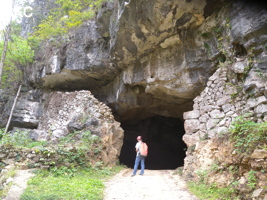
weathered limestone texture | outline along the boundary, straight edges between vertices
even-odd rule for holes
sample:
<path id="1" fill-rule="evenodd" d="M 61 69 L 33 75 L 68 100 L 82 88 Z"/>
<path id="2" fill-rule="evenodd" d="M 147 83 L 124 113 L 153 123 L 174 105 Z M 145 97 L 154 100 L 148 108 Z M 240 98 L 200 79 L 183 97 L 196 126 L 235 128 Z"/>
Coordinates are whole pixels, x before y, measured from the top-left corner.
<path id="1" fill-rule="evenodd" d="M 267 102 L 266 93 L 267 89 L 266 80 L 266 41 L 267 28 L 266 19 L 266 9 L 255 4 L 236 2 L 232 6 L 241 12 L 230 11 L 229 16 L 229 25 L 230 29 L 224 29 L 223 33 L 218 40 L 218 48 L 225 57 L 221 60 L 215 73 L 209 78 L 205 88 L 194 100 L 193 110 L 184 113 L 183 115 L 185 122 L 184 126 L 186 132 L 183 138 L 188 147 L 184 165 L 184 175 L 189 178 L 196 180 L 200 180 L 200 174 L 206 174 L 205 179 L 208 183 L 215 183 L 219 186 L 225 187 L 229 186 L 234 189 L 240 195 L 241 199 L 262 199 L 266 198 L 266 173 L 267 167 L 266 150 L 255 147 L 253 152 L 248 154 L 238 153 L 236 149 L 227 136 L 232 123 L 235 118 L 244 115 L 246 118 L 258 123 L 267 122 Z M 251 186 L 252 181 L 251 176 L 255 177 L 254 186 Z M 232 45 L 233 49 L 228 48 Z"/>
<path id="2" fill-rule="evenodd" d="M 18 127 L 34 129 L 38 127 L 39 119 L 42 115 L 43 111 L 42 104 L 40 97 L 42 95 L 42 91 L 40 90 L 31 90 L 30 92 L 24 93 L 21 94 L 19 99 L 18 100 L 12 117 L 11 126 L 10 128 L 14 127 Z"/>
<path id="3" fill-rule="evenodd" d="M 120 154 L 123 140 L 123 131 L 119 123 L 115 121 L 110 109 L 91 95 L 90 91 L 77 91 L 75 92 L 54 92 L 50 93 L 48 98 L 44 104 L 45 110 L 39 124 L 38 129 L 39 134 L 38 139 L 39 140 L 57 141 L 58 139 L 67 135 L 71 132 L 83 130 L 89 130 L 93 134 L 101 137 L 103 143 L 101 155 L 104 164 L 115 164 Z"/>
<path id="4" fill-rule="evenodd" d="M 123 131 L 112 117 L 111 108 L 116 120 L 122 122 L 143 120 L 156 115 L 184 119 L 185 134 L 183 138 L 188 147 L 184 168 L 184 174 L 189 177 L 197 178 L 196 170 L 209 169 L 219 160 L 219 168 L 224 172 L 211 175 L 209 182 L 218 180 L 218 185 L 227 185 L 231 179 L 231 174 L 228 169 L 232 166 L 238 172 L 235 176 L 238 180 L 238 190 L 245 195 L 244 198 L 264 199 L 266 185 L 266 151 L 257 148 L 250 156 L 242 157 L 237 154 L 229 141 L 219 141 L 218 136 L 225 135 L 235 118 L 246 113 L 251 120 L 258 122 L 267 122 L 267 11 L 266 6 L 250 1 L 196 0 L 126 0 L 118 0 L 103 4 L 96 17 L 59 39 L 52 38 L 41 46 L 34 63 L 27 73 L 28 85 L 45 91 L 52 89 L 52 93 L 44 93 L 42 97 L 42 109 L 37 109 L 40 103 L 34 103 L 35 109 L 30 109 L 25 113 L 21 110 L 16 111 L 18 117 L 23 116 L 26 124 L 30 112 L 33 128 L 38 122 L 38 128 L 35 132 L 38 138 L 55 141 L 75 131 L 88 130 L 101 137 L 104 143 L 104 150 L 101 155 L 105 163 L 113 163 L 119 154 L 122 143 Z M 259 181 L 254 191 L 246 187 L 250 170 L 254 170 Z M 54 92 L 61 91 L 90 90 L 98 100 L 91 96 L 90 91 L 70 92 Z M 33 116 L 42 111 L 42 118 Z"/>
<path id="5" fill-rule="evenodd" d="M 207 86 L 203 92 L 198 96 L 194 100 L 194 110 L 192 111 L 185 112 L 184 115 L 185 122 L 184 126 L 186 133 L 183 138 L 187 145 L 189 147 L 204 139 L 213 138 L 217 134 L 221 134 L 226 133 L 233 119 L 238 116 L 249 111 L 248 109 L 245 109 L 247 103 L 243 100 L 247 97 L 235 97 L 237 94 L 237 90 L 235 86 L 227 81 L 227 67 L 221 67 L 210 77 Z"/>
<path id="6" fill-rule="evenodd" d="M 267 149 L 256 149 L 249 155 L 244 156 L 236 152 L 233 144 L 226 139 L 218 138 L 211 139 L 196 143 L 195 148 L 187 152 L 184 168 L 184 175 L 188 178 L 199 181 L 200 176 L 196 174 L 200 172 L 206 173 L 205 179 L 206 183 L 215 184 L 220 187 L 225 187 L 229 186 L 237 192 L 242 199 L 251 199 L 252 197 L 256 200 L 264 199 L 264 196 L 267 196 L 266 189 L 265 191 L 267 176 L 266 172 L 267 166 Z M 255 177 L 253 182 L 249 177 L 249 173 L 253 172 Z M 252 187 L 248 184 L 254 182 L 256 186 Z M 260 193 L 256 192 L 260 190 Z"/>

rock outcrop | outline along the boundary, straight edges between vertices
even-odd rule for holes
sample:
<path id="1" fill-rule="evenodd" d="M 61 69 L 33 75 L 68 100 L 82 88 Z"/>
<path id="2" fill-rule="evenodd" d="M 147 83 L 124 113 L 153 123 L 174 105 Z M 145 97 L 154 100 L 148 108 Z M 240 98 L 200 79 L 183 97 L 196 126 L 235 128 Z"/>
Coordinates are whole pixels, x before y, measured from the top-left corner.
<path id="1" fill-rule="evenodd" d="M 33 68 L 35 69 L 30 72 L 29 81 L 38 87 L 66 90 L 77 89 L 89 89 L 99 99 L 116 111 L 116 118 L 122 121 L 133 119 L 143 119 L 157 114 L 169 117 L 178 117 L 182 119 L 182 112 L 189 110 L 192 105 L 192 99 L 203 89 L 208 78 L 215 69 L 217 61 L 211 61 L 207 56 L 202 37 L 198 32 L 198 27 L 205 21 L 204 12 L 206 1 L 190 1 L 168 2 L 156 1 L 147 3 L 134 1 L 127 2 L 121 1 L 105 4 L 94 20 L 88 22 L 74 32 L 69 35 L 69 39 L 65 41 L 65 45 L 60 48 L 47 45 L 46 49 L 38 59 Z M 142 116 L 138 113 L 142 110 Z"/>
<path id="2" fill-rule="evenodd" d="M 233 188 L 245 199 L 261 199 L 266 198 L 266 193 L 264 189 L 266 186 L 266 178 L 265 174 L 266 166 L 265 149 L 259 149 L 255 146 L 253 152 L 244 154 L 237 151 L 234 143 L 230 141 L 228 136 L 233 122 L 237 117 L 244 116 L 248 119 L 258 123 L 267 122 L 266 73 L 266 36 L 267 26 L 266 21 L 261 19 L 266 19 L 266 10 L 258 5 L 241 3 L 233 3 L 233 7 L 241 12 L 230 11 L 230 31 L 225 31 L 219 39 L 218 48 L 225 56 L 225 61 L 221 62 L 216 71 L 208 80 L 206 87 L 194 100 L 193 110 L 184 113 L 185 125 L 185 134 L 183 138 L 188 147 L 184 168 L 184 174 L 196 180 L 200 178 L 201 174 L 206 173 L 207 182 L 216 184 L 225 187 L 230 185 Z M 253 182 L 251 177 L 254 177 L 255 181 Z M 229 51 L 231 44 L 233 48 Z"/>
<path id="3" fill-rule="evenodd" d="M 160 116 L 184 119 L 185 134 L 183 138 L 188 147 L 184 168 L 184 173 L 193 179 L 197 177 L 196 170 L 201 169 L 208 170 L 217 159 L 220 165 L 234 166 L 241 170 L 237 175 L 239 183 L 239 192 L 244 194 L 244 198 L 263 198 L 266 176 L 260 172 L 266 170 L 266 159 L 264 150 L 256 149 L 246 158 L 236 155 L 230 142 L 221 143 L 218 136 L 227 134 L 228 129 L 235 118 L 246 113 L 252 121 L 267 122 L 267 87 L 266 83 L 267 55 L 267 10 L 265 6 L 253 1 L 193 0 L 142 1 L 132 0 L 128 1 L 118 0 L 105 3 L 94 19 L 88 21 L 65 37 L 52 39 L 41 47 L 41 51 L 36 54 L 36 59 L 31 69 L 27 72 L 28 84 L 43 91 L 39 101 L 31 101 L 35 108 L 25 109 L 19 104 L 14 120 L 19 118 L 23 127 L 31 119 L 30 129 L 38 126 L 35 135 L 38 139 L 56 140 L 74 131 L 89 129 L 93 133 L 103 138 L 104 144 L 102 159 L 107 163 L 114 163 L 120 152 L 123 134 L 117 122 L 112 118 L 111 110 L 116 120 L 122 122 L 141 121 L 156 116 Z M 246 187 L 250 170 L 254 170 L 259 181 L 253 192 Z M 214 172 L 214 177 L 218 177 L 220 184 L 226 186 L 231 178 L 228 172 L 226 178 Z M 29 105 L 23 97 L 19 102 Z M 101 103 L 91 96 L 89 90 L 98 99 Z M 76 90 L 85 90 L 78 92 L 72 92 Z M 210 178 L 210 182 L 217 180 Z"/>
<path id="4" fill-rule="evenodd" d="M 93 97 L 89 91 L 78 91 L 76 92 L 54 92 L 47 94 L 45 103 L 44 104 L 44 111 L 37 130 L 36 129 L 37 140 L 55 141 L 57 143 L 59 139 L 67 135 L 76 131 L 90 131 L 91 134 L 99 136 L 102 140 L 101 155 L 103 163 L 109 165 L 114 165 L 119 156 L 123 141 L 123 131 L 119 123 L 115 121 L 110 109 L 104 104 Z"/>

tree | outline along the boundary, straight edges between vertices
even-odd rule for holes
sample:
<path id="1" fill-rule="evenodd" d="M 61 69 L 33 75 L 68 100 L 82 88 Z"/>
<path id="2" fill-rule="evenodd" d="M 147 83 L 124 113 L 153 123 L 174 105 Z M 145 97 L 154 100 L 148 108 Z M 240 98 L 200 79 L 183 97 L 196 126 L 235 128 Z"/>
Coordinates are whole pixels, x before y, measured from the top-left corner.
<path id="1" fill-rule="evenodd" d="M 12 15 L 11 15 L 9 24 L 8 25 L 6 29 L 6 31 L 4 31 L 4 48 L 3 48 L 1 60 L 0 65 L 0 83 L 2 83 L 2 78 L 3 68 L 6 56 L 7 49 L 8 45 L 8 43 L 11 27 L 12 19 Z M 12 12 L 14 8 L 14 2 L 16 1 L 12 0 Z"/>
<path id="2" fill-rule="evenodd" d="M 65 35 L 73 28 L 77 27 L 87 20 L 96 15 L 97 9 L 101 6 L 103 2 L 108 0 L 54 0 L 57 6 L 51 10 L 47 18 L 42 21 L 35 29 L 34 34 L 30 38 L 30 40 L 46 40 L 52 37 L 55 37 Z"/>
<path id="3" fill-rule="evenodd" d="M 17 35 L 20 31 L 17 23 L 16 22 L 12 22 L 11 26 L 11 30 L 9 36 L 9 41 L 7 46 L 7 49 L 4 62 L 3 64 L 1 80 L 1 89 L 9 90 L 10 91 L 17 90 L 18 83 L 19 84 L 20 84 L 23 78 L 23 72 L 27 66 L 28 66 L 33 62 L 34 52 L 31 47 L 28 40 Z M 4 41 L 0 41 L 0 52 L 5 50 L 4 49 Z"/>

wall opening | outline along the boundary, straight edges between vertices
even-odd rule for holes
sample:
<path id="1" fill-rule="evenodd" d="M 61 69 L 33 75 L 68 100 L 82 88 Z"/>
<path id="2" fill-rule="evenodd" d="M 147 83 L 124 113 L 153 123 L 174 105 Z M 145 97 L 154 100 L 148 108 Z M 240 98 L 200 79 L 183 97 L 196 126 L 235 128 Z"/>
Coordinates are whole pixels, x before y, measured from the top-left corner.
<path id="1" fill-rule="evenodd" d="M 134 163 L 136 154 L 135 151 L 136 138 L 139 134 L 143 137 L 143 141 L 147 143 L 149 147 L 149 154 L 146 160 L 146 169 L 175 169 L 178 167 L 183 166 L 184 162 L 186 146 L 181 137 L 185 134 L 184 129 L 183 121 L 177 118 L 173 118 L 160 116 L 155 116 L 153 117 L 138 121 L 133 120 L 121 123 L 121 126 L 124 130 L 124 141 L 121 152 L 120 157 L 120 162 L 130 168 L 133 168 Z"/>

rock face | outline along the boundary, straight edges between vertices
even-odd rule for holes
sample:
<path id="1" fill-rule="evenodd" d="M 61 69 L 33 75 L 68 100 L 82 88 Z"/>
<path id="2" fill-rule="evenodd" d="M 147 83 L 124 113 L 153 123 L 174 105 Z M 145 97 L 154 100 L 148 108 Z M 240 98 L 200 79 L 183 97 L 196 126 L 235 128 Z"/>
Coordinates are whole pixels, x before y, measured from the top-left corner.
<path id="1" fill-rule="evenodd" d="M 219 67 L 213 75 L 209 78 L 205 88 L 194 100 L 193 110 L 184 113 L 185 125 L 184 123 L 186 134 L 182 137 L 188 147 L 186 158 L 185 157 L 184 172 L 185 176 L 193 178 L 195 181 L 200 178 L 200 173 L 207 173 L 205 181 L 225 187 L 230 184 L 244 199 L 262 199 L 266 196 L 266 192 L 262 189 L 266 186 L 266 175 L 263 173 L 266 169 L 266 164 L 265 151 L 257 148 L 250 154 L 243 154 L 235 150 L 236 148 L 229 140 L 227 136 L 232 123 L 237 116 L 244 116 L 251 120 L 259 123 L 266 122 L 267 116 L 266 103 L 266 51 L 265 47 L 266 43 L 266 22 L 255 20 L 261 15 L 262 19 L 266 17 L 264 9 L 252 4 L 234 3 L 233 7 L 242 12 L 230 12 L 230 18 L 231 30 L 224 32 L 220 45 L 226 59 L 220 63 Z M 229 51 L 224 47 L 229 47 L 231 43 L 234 47 L 233 51 Z M 257 181 L 253 182 L 254 186 L 250 186 L 252 175 Z M 244 13 L 244 18 L 240 17 L 240 13 Z"/>
<path id="2" fill-rule="evenodd" d="M 123 131 L 119 123 L 115 121 L 110 109 L 104 104 L 93 97 L 89 91 L 80 91 L 76 92 L 54 92 L 49 94 L 44 105 L 44 111 L 37 130 L 38 140 L 45 140 L 58 142 L 57 140 L 67 135 L 76 131 L 90 131 L 91 134 L 99 136 L 102 140 L 102 146 L 101 157 L 104 164 L 114 164 L 118 158 L 122 146 L 123 138 Z"/>
<path id="3" fill-rule="evenodd" d="M 189 110 L 192 105 L 192 99 L 203 89 L 208 78 L 212 73 L 217 62 L 208 59 L 201 35 L 197 34 L 197 29 L 205 20 L 204 16 L 205 0 L 201 1 L 180 1 L 176 2 L 168 1 L 163 3 L 162 1 L 144 2 L 129 1 L 129 3 L 122 1 L 117 1 L 105 4 L 95 20 L 88 22 L 74 32 L 69 35 L 70 42 L 65 41 L 66 45 L 60 48 L 48 45 L 46 50 L 34 65 L 34 70 L 30 72 L 29 81 L 39 87 L 57 89 L 89 89 L 99 99 L 116 111 L 116 118 L 122 121 L 133 119 L 142 119 L 156 115 L 162 115 L 168 117 L 178 117 L 182 119 L 182 112 Z M 142 109 L 142 115 L 139 114 Z"/>
<path id="4" fill-rule="evenodd" d="M 12 122 L 10 128 L 15 127 L 21 127 L 33 129 L 38 127 L 39 122 L 39 118 L 41 117 L 43 112 L 42 103 L 40 99 L 39 98 L 41 94 L 42 96 L 42 91 L 40 90 L 32 90 L 28 92 L 21 95 L 16 105 L 16 108 L 13 114 Z"/>
<path id="5" fill-rule="evenodd" d="M 111 109 L 116 120 L 130 124 L 140 124 L 155 116 L 184 119 L 185 134 L 183 138 L 188 148 L 184 165 L 184 173 L 189 177 L 197 177 L 196 170 L 209 168 L 218 158 L 222 166 L 231 164 L 241 170 L 238 176 L 239 185 L 237 189 L 250 198 L 253 191 L 253 198 L 262 197 L 265 193 L 256 189 L 265 188 L 263 181 L 267 179 L 261 170 L 266 170 L 266 160 L 265 153 L 258 149 L 247 157 L 240 158 L 233 149 L 229 141 L 223 143 L 218 140 L 218 136 L 226 134 L 232 122 L 237 116 L 247 113 L 248 117 L 257 122 L 267 122 L 267 87 L 266 83 L 267 57 L 267 10 L 265 6 L 251 1 L 193 0 L 141 1 L 133 0 L 127 1 L 119 0 L 104 4 L 94 19 L 88 21 L 65 37 L 59 39 L 60 45 L 49 44 L 57 41 L 53 38 L 37 53 L 35 62 L 27 74 L 29 85 L 42 90 L 41 100 L 31 104 L 34 108 L 23 109 L 21 104 L 30 108 L 30 104 L 21 99 L 15 116 L 26 124 L 31 115 L 31 129 L 39 125 L 35 134 L 40 139 L 55 140 L 74 131 L 88 129 L 94 134 L 101 136 L 105 145 L 102 158 L 106 163 L 112 162 L 119 155 L 122 142 L 123 133 L 112 117 Z M 256 171 L 259 182 L 254 191 L 247 189 L 246 185 L 250 170 Z M 221 185 L 227 185 L 231 178 L 229 174 L 225 178 L 215 173 Z M 93 98 L 88 90 L 99 100 L 107 105 L 110 109 Z M 128 140 L 132 140 L 132 133 L 129 129 Z M 87 90 L 79 92 L 71 92 L 75 90 Z"/>

